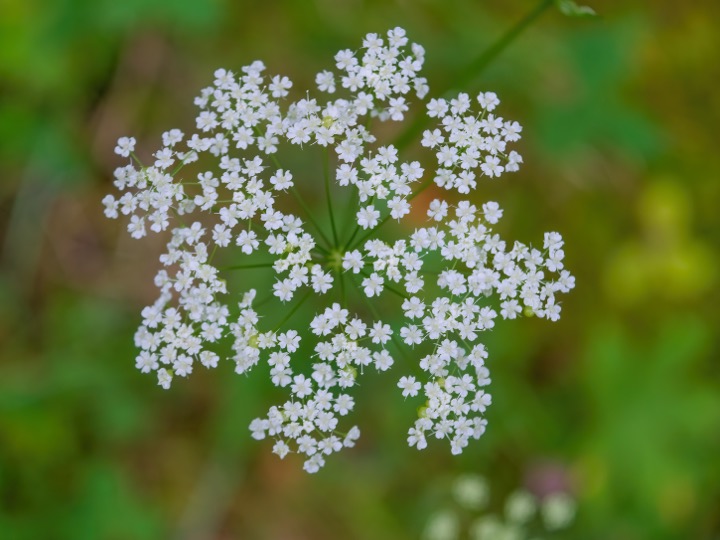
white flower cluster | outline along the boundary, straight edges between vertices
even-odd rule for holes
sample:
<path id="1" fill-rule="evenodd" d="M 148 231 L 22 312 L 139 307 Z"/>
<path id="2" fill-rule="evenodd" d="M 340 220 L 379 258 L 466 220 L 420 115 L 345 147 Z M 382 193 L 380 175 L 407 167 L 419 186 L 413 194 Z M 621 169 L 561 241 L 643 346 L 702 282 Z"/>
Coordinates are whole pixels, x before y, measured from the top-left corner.
<path id="1" fill-rule="evenodd" d="M 427 540 L 450 540 L 463 537 L 475 540 L 486 540 L 511 539 L 516 540 L 537 539 L 538 530 L 547 533 L 543 538 L 553 537 L 553 533 L 566 529 L 571 525 L 575 517 L 577 503 L 569 494 L 559 491 L 540 497 L 525 489 L 515 489 L 500 506 L 502 512 L 490 512 L 491 494 L 490 486 L 484 477 L 469 474 L 461 476 L 454 481 L 452 487 L 452 497 L 448 496 L 445 504 L 452 504 L 429 515 L 422 539 Z"/>
<path id="2" fill-rule="evenodd" d="M 422 413 L 409 432 L 408 443 L 421 449 L 426 447 L 426 433 L 449 440 L 453 453 L 460 453 L 471 437 L 478 438 L 484 431 L 486 423 L 482 416 L 492 397 L 482 389 L 491 382 L 484 361 L 487 356 L 484 345 L 477 343 L 480 332 L 493 328 L 498 312 L 487 304 L 489 295 L 499 298 L 500 317 L 514 320 L 522 311 L 552 320 L 559 319 L 560 307 L 555 298 L 556 292 L 568 292 L 574 285 L 574 278 L 563 267 L 563 241 L 557 233 L 545 234 L 544 253 L 517 242 L 509 250 L 505 242 L 491 232 L 490 225 L 496 222 L 500 213 L 497 203 L 486 203 L 481 211 L 468 201 L 460 201 L 451 213 L 447 202 L 436 199 L 430 205 L 428 216 L 441 225 L 416 229 L 409 241 L 399 240 L 391 246 L 379 240 L 367 240 L 364 254 L 358 250 L 346 253 L 343 263 L 344 270 L 366 275 L 361 284 L 367 297 L 380 296 L 386 287 L 400 286 L 392 291 L 404 298 L 402 309 L 407 321 L 400 329 L 400 336 L 406 345 L 414 347 L 429 341 L 433 351 L 420 359 L 419 366 L 427 375 L 427 381 L 422 388 L 427 401 Z M 430 285 L 422 276 L 423 268 L 436 252 L 448 266 L 439 272 Z M 416 396 L 422 387 L 413 376 L 404 376 L 398 384 L 405 396 Z M 559 273 L 556 279 L 547 279 L 546 273 Z"/>
<path id="3" fill-rule="evenodd" d="M 294 375 L 290 367 L 290 354 L 297 349 L 297 343 L 293 341 L 289 346 L 280 344 L 280 351 L 271 353 L 268 362 L 272 366 L 271 373 L 273 383 L 279 386 L 290 386 L 292 398 L 280 407 L 271 407 L 267 418 L 254 420 L 250 427 L 256 439 L 263 439 L 267 434 L 277 438 L 273 451 L 282 458 L 292 449 L 288 442 L 293 442 L 299 452 L 308 456 L 303 467 L 309 472 L 316 472 L 324 463 L 324 457 L 345 447 L 353 446 L 360 433 L 359 428 L 355 425 L 343 434 L 337 431 L 338 417 L 347 415 L 354 408 L 354 401 L 352 397 L 342 392 L 356 385 L 357 372 L 371 365 L 380 371 L 385 371 L 393 365 L 393 359 L 385 348 L 390 338 L 391 332 L 389 325 L 378 321 L 370 328 L 359 318 L 350 318 L 349 311 L 335 303 L 311 321 L 311 333 L 318 337 L 314 350 L 318 361 L 312 364 L 312 374 L 308 377 L 300 373 Z M 294 339 L 300 340 L 295 332 Z"/>
<path id="4" fill-rule="evenodd" d="M 210 369 L 229 359 L 238 373 L 246 373 L 259 362 L 268 362 L 272 384 L 290 390 L 289 400 L 251 423 L 254 438 L 274 437 L 274 452 L 282 457 L 293 451 L 305 456 L 305 470 L 315 473 L 324 463 L 325 456 L 354 444 L 360 433 L 356 425 L 342 431 L 337 423 L 355 407 L 350 392 L 366 366 L 385 372 L 395 363 L 388 347 L 411 348 L 418 361 L 406 366 L 398 384 L 404 397 L 424 396 L 426 402 L 408 435 L 409 445 L 423 449 L 429 436 L 447 439 L 456 454 L 485 431 L 484 411 L 491 402 L 485 346 L 478 341 L 481 332 L 492 328 L 497 317 L 512 319 L 525 312 L 556 321 L 561 311 L 555 293 L 570 291 L 575 280 L 563 266 L 563 240 L 557 233 L 546 233 L 542 251 L 516 242 L 509 246 L 490 230 L 503 214 L 497 203 L 449 202 L 438 197 L 428 205 L 428 226 L 416 228 L 410 236 L 388 244 L 380 238 L 380 229 L 386 221 L 408 218 L 413 197 L 433 183 L 444 190 L 468 196 L 481 176 L 492 178 L 517 170 L 523 158 L 506 146 L 520 138 L 520 124 L 495 116 L 498 97 L 489 91 L 476 96 L 479 112 L 471 111 L 472 99 L 465 93 L 452 100 L 431 99 L 427 105 L 428 117 L 437 119 L 438 126 L 423 133 L 422 145 L 433 150 L 438 167 L 420 187 L 412 188 L 426 174 L 419 161 L 402 162 L 394 145 L 377 145 L 369 121 L 401 121 L 408 110 L 410 93 L 422 99 L 428 92 L 426 80 L 419 76 L 425 51 L 417 44 L 410 45 L 403 30 L 397 27 L 385 36 L 367 35 L 360 55 L 346 49 L 335 56 L 337 72 L 324 71 L 315 78 L 319 92 L 333 94 L 341 88 L 346 97 L 324 100 L 308 96 L 289 103 L 290 79 L 264 76 L 264 65 L 256 60 L 237 76 L 227 70 L 216 70 L 214 85 L 203 90 L 195 102 L 200 109 L 196 132 L 188 138 L 177 128 L 162 134 L 163 144 L 150 165 L 143 165 L 134 153 L 135 139 L 122 137 L 115 152 L 133 161 L 115 171 L 115 185 L 124 194 L 103 199 L 107 217 L 129 216 L 128 231 L 134 239 L 171 229 L 170 240 L 155 282 L 160 291 L 157 301 L 142 311 L 143 321 L 136 334 L 137 366 L 142 372 L 156 372 L 160 386 L 168 389 L 175 377 L 187 377 L 198 363 Z M 334 238 L 324 234 L 295 186 L 297 174 L 283 167 L 276 155 L 280 143 L 332 147 L 336 161 L 333 178 L 325 178 Z M 277 279 L 270 293 L 283 303 L 294 302 L 280 325 L 265 324 L 254 290 L 231 294 L 213 259 L 218 248 L 232 248 L 249 262 L 261 251 Z M 349 239 L 339 239 L 333 220 L 330 181 L 338 189 L 354 190 L 357 200 L 355 231 Z M 341 287 L 345 303 L 344 280 L 356 286 L 365 307 L 328 301 L 319 305 L 314 318 L 291 327 L 290 318 L 308 297 L 319 303 Z M 382 322 L 372 301 L 379 296 L 398 297 L 398 312 Z M 294 198 L 305 214 L 291 213 L 282 199 Z M 180 177 L 195 161 L 198 170 L 190 181 Z M 312 352 L 310 361 L 298 352 L 303 340 Z M 396 329 L 389 321 L 404 320 Z"/>
<path id="5" fill-rule="evenodd" d="M 436 184 L 449 190 L 454 189 L 463 194 L 467 194 L 477 186 L 475 170 L 479 167 L 483 175 L 490 178 L 499 177 L 504 171 L 511 172 L 517 171 L 522 160 L 521 156 L 514 150 L 505 155 L 507 143 L 519 141 L 522 127 L 515 121 L 506 121 L 492 113 L 500 102 L 494 92 L 478 93 L 477 100 L 481 107 L 481 114 L 471 113 L 472 102 L 468 94 L 462 93 L 448 103 L 445 99 L 432 99 L 428 105 L 428 115 L 440 119 L 440 126 L 432 130 L 425 130 L 422 145 L 436 150 L 436 158 L 439 167 L 435 177 Z"/>

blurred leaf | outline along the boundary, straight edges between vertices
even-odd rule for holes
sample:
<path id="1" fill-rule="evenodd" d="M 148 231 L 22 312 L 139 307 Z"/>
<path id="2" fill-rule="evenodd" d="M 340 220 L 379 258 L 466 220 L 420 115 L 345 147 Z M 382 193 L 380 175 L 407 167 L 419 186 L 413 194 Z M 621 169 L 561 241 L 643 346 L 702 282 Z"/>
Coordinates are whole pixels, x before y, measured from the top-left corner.
<path id="1" fill-rule="evenodd" d="M 117 2 L 110 0 L 102 0 L 94 3 L 93 8 L 93 14 L 100 26 L 115 29 L 130 29 L 139 25 L 146 26 L 156 24 L 171 28 L 175 25 L 178 30 L 185 32 L 206 30 L 221 21 L 222 15 L 221 3 L 217 0 L 212 0 L 201 2 L 169 0 L 129 0 L 122 2 Z"/>
<path id="2" fill-rule="evenodd" d="M 541 134 L 539 139 L 546 148 L 556 154 L 568 155 L 590 145 L 612 148 L 625 154 L 649 157 L 656 155 L 663 142 L 659 131 L 625 95 L 625 91 L 636 71 L 627 51 L 635 48 L 643 23 L 637 20 L 633 21 L 614 22 L 614 26 L 604 25 L 572 32 L 567 40 L 564 52 L 570 63 L 550 82 L 537 108 Z"/>
<path id="3" fill-rule="evenodd" d="M 120 471 L 112 462 L 99 461 L 87 463 L 84 467 L 83 476 L 79 485 L 80 497 L 67 508 L 58 525 L 64 537 L 76 540 L 130 540 L 155 539 L 161 537 L 161 528 L 151 508 L 144 505 L 138 494 L 131 491 Z"/>
<path id="4" fill-rule="evenodd" d="M 711 452 L 704 444 L 706 436 L 720 423 L 720 395 L 695 375 L 697 364 L 703 360 L 710 336 L 709 330 L 702 320 L 693 317 L 665 320 L 654 344 L 640 347 L 638 338 L 628 334 L 616 324 L 597 327 L 595 338 L 590 342 L 588 371 L 585 390 L 594 397 L 595 409 L 588 445 L 607 469 L 603 496 L 615 502 L 610 512 L 623 511 L 637 526 L 656 531 L 653 538 L 662 538 L 660 531 L 688 526 L 693 513 L 697 511 L 697 492 L 707 471 L 691 449 L 704 447 Z M 681 477 L 688 479 L 693 503 L 686 510 L 670 517 L 659 510 L 665 503 L 662 494 Z"/>

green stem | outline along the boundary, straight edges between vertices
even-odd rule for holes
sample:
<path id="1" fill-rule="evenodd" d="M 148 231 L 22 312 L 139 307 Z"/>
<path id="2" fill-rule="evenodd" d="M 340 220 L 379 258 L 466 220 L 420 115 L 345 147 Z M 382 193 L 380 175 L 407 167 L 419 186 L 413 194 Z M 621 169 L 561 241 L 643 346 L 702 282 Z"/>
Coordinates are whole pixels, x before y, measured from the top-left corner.
<path id="1" fill-rule="evenodd" d="M 329 249 L 332 244 L 325 235 L 322 230 L 312 216 L 312 212 L 306 204 L 295 187 L 291 186 L 290 191 L 302 208 L 311 224 L 314 226 L 328 247 Z M 270 154 L 269 157 L 278 169 L 283 169 L 282 165 L 274 154 Z M 260 136 L 260 133 L 257 127 L 253 127 L 256 136 Z"/>
<path id="2" fill-rule="evenodd" d="M 401 291 L 388 284 L 385 279 L 382 287 L 405 299 L 409 299 L 409 297 Z M 370 278 L 370 276 L 366 271 L 361 271 L 360 274 L 366 278 Z"/>
<path id="3" fill-rule="evenodd" d="M 473 82 L 474 79 L 487 68 L 490 63 L 498 56 L 528 27 L 547 9 L 555 3 L 554 0 L 541 0 L 532 11 L 527 14 L 504 34 L 500 39 L 487 49 L 470 64 L 458 78 L 454 83 L 454 87 L 464 87 Z"/>
<path id="4" fill-rule="evenodd" d="M 131 158 L 135 160 L 140 167 L 142 171 L 145 168 L 141 161 L 135 153 L 133 150 L 130 154 Z"/>
<path id="5" fill-rule="evenodd" d="M 379 229 L 383 225 L 390 219 L 391 215 L 389 212 L 378 224 L 377 226 L 371 229 L 349 248 L 345 251 L 351 251 L 359 246 Z M 428 178 L 418 189 L 407 198 L 409 202 L 421 193 L 434 182 L 434 178 Z M 355 235 L 354 233 L 348 244 L 351 242 Z M 357 234 L 359 228 L 355 229 Z"/>
<path id="6" fill-rule="evenodd" d="M 360 232 L 361 228 L 359 224 L 357 224 L 350 238 L 344 245 L 342 251 L 344 252 L 349 250 L 348 247 L 353 241 L 357 234 Z M 370 205 L 374 204 L 374 195 L 370 200 Z M 369 229 L 369 233 L 377 228 L 377 227 Z M 358 210 L 360 206 L 359 198 L 358 199 Z M 357 243 L 354 245 L 356 246 L 359 244 Z"/>
<path id="7" fill-rule="evenodd" d="M 312 249 L 317 249 L 320 254 L 324 256 L 326 256 L 330 253 L 328 249 L 325 248 L 318 243 L 316 243 L 315 247 Z"/>
<path id="8" fill-rule="evenodd" d="M 359 295 L 363 300 L 369 309 L 372 315 L 377 321 L 381 321 L 381 318 L 376 308 L 365 295 L 359 284 L 351 279 L 353 284 L 357 290 Z M 394 331 L 391 335 L 391 339 L 393 343 L 405 360 L 409 359 L 408 358 L 408 353 L 399 341 Z"/>
<path id="9" fill-rule="evenodd" d="M 295 305 L 288 313 L 282 321 L 275 328 L 274 332 L 277 332 L 284 324 L 290 320 L 290 319 L 311 295 L 313 291 L 311 288 Z"/>
<path id="10" fill-rule="evenodd" d="M 453 88 L 464 88 L 473 82 L 509 45 L 547 9 L 554 4 L 554 0 L 540 0 L 536 7 L 510 28 L 494 43 L 471 62 L 448 87 L 441 95 L 446 96 Z M 399 149 L 404 148 L 420 134 L 430 119 L 426 114 L 417 115 L 414 120 L 398 138 L 394 145 Z"/>
<path id="11" fill-rule="evenodd" d="M 338 273 L 340 284 L 340 290 L 341 302 L 343 306 L 347 305 L 346 299 L 346 295 L 345 284 L 344 275 L 342 271 L 342 268 Z"/>
<path id="12" fill-rule="evenodd" d="M 260 268 L 268 268 L 273 267 L 273 263 L 257 263 L 245 264 L 233 265 L 219 268 L 219 270 L 224 271 L 245 269 Z"/>
<path id="13" fill-rule="evenodd" d="M 338 246 L 338 238 L 331 198 L 330 191 L 329 159 L 329 153 L 326 147 L 325 151 L 324 164 L 324 174 L 325 188 L 328 210 L 331 224 L 334 246 Z"/>
<path id="14" fill-rule="evenodd" d="M 356 210 L 359 206 L 359 198 L 357 189 L 351 189 L 351 194 L 346 208 L 348 209 L 345 218 L 340 235 L 343 238 L 347 238 L 349 230 L 353 222 L 353 218 L 354 218 L 356 214 Z M 349 245 L 349 241 L 342 243 L 343 246 Z"/>
<path id="15" fill-rule="evenodd" d="M 308 219 L 318 232 L 323 240 L 329 248 L 332 244 L 312 216 L 312 212 L 302 198 L 297 190 L 293 186 L 290 190 L 306 214 Z"/>
<path id="16" fill-rule="evenodd" d="M 170 174 L 174 177 L 184 166 L 187 160 L 191 157 L 196 153 L 193 149 L 187 153 L 188 155 L 182 160 L 180 162 L 177 166 Z"/>
<path id="17" fill-rule="evenodd" d="M 269 293 L 271 294 L 267 295 L 261 300 L 257 302 L 253 302 L 252 307 L 254 309 L 256 309 L 266 304 L 276 297 L 273 293 Z"/>
<path id="18" fill-rule="evenodd" d="M 357 224 L 352 234 L 349 239 L 345 244 L 342 250 L 343 252 L 350 251 L 356 247 L 357 243 L 351 248 L 349 248 L 350 243 L 352 242 L 358 233 L 361 229 L 362 228 L 358 225 Z M 370 229 L 373 230 L 375 229 Z"/>

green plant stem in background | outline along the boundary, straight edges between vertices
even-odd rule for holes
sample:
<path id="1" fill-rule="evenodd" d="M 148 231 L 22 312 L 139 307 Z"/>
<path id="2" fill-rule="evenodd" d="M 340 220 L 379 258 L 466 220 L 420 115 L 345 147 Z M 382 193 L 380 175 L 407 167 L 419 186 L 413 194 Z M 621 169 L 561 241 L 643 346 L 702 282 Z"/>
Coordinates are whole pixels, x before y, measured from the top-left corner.
<path id="1" fill-rule="evenodd" d="M 313 217 L 313 213 L 304 201 L 297 189 L 293 186 L 290 191 L 302 208 L 311 224 L 314 226 L 326 244 L 326 247 L 323 247 L 318 244 L 316 247 L 327 254 L 329 248 L 333 245 L 314 219 Z M 269 156 L 278 169 L 283 169 L 283 168 L 276 156 L 272 154 Z M 255 129 L 256 136 L 260 135 L 256 127 Z"/>
<path id="2" fill-rule="evenodd" d="M 341 272 L 338 273 L 340 285 L 340 297 L 342 304 L 342 305 L 346 305 L 346 294 L 345 285 L 344 274 Z"/>
<path id="3" fill-rule="evenodd" d="M 351 235 L 349 240 L 344 243 L 342 251 L 347 251 L 351 250 L 348 247 L 353 241 L 357 234 L 360 232 L 361 228 L 357 223 Z M 372 205 L 375 199 L 374 195 L 370 200 L 369 204 Z M 359 205 L 359 196 L 357 204 Z"/>
<path id="4" fill-rule="evenodd" d="M 393 287 L 387 283 L 384 283 L 384 288 L 392 292 L 398 296 L 404 299 L 409 299 L 409 296 L 401 291 Z M 361 270 L 359 274 L 366 278 L 370 278 L 370 275 L 366 272 Z M 360 295 L 363 296 L 364 298 L 364 295 Z"/>
<path id="5" fill-rule="evenodd" d="M 338 248 L 338 237 L 332 205 L 330 190 L 329 158 L 329 152 L 327 147 L 324 152 L 324 174 L 325 188 L 328 210 L 331 224 L 333 240 L 334 241 L 333 246 Z"/>
<path id="6" fill-rule="evenodd" d="M 276 327 L 274 331 L 275 332 L 279 331 L 290 319 L 305 302 L 312 294 L 313 290 L 311 289 L 299 300 Z"/>
<path id="7" fill-rule="evenodd" d="M 333 245 L 332 244 L 312 216 L 313 216 L 312 210 L 306 204 L 295 187 L 292 187 L 290 190 L 293 195 L 302 208 L 309 220 L 313 225 L 320 235 L 328 248 Z M 319 244 L 315 246 L 323 252 L 329 251 L 324 247 L 319 245 Z"/>
<path id="8" fill-rule="evenodd" d="M 360 245 L 371 236 L 371 233 L 377 230 L 389 220 L 392 215 L 388 213 L 380 222 L 376 228 L 371 230 L 360 238 L 353 246 L 346 250 L 350 251 Z M 416 191 L 409 196 L 407 200 L 409 201 L 413 199 L 433 183 L 435 179 L 428 178 Z M 351 242 L 355 235 L 354 233 L 353 236 L 348 243 Z M 359 228 L 356 228 L 355 234 L 358 232 Z"/>
<path id="9" fill-rule="evenodd" d="M 460 72 L 458 76 L 441 94 L 446 97 L 449 92 L 456 88 L 465 88 L 471 85 L 478 77 L 517 37 L 549 8 L 554 4 L 555 0 L 541 0 L 535 8 L 513 26 L 493 44 L 483 52 L 464 69 Z M 403 149 L 410 143 L 416 139 L 430 119 L 424 113 L 416 116 L 414 120 L 395 142 L 395 146 L 399 149 Z"/>
<path id="10" fill-rule="evenodd" d="M 501 38 L 487 49 L 479 56 L 464 70 L 459 75 L 457 79 L 453 81 L 452 87 L 455 88 L 459 87 L 464 88 L 471 85 L 479 74 L 483 72 L 495 58 L 501 54 L 507 47 L 547 9 L 554 4 L 554 0 L 542 0 L 535 8 L 522 19 L 507 31 Z M 452 90 L 447 88 L 446 92 Z"/>
<path id="11" fill-rule="evenodd" d="M 225 271 L 245 269 L 264 268 L 272 268 L 274 263 L 270 262 L 266 263 L 253 263 L 234 265 L 219 268 L 221 271 Z"/>
<path id="12" fill-rule="evenodd" d="M 359 295 L 362 299 L 372 315 L 377 321 L 383 320 L 376 307 L 369 300 L 360 286 L 356 281 L 351 278 L 350 279 L 352 283 L 358 292 Z M 408 353 L 399 340 L 394 332 L 390 336 L 393 343 L 405 360 L 409 359 Z"/>
<path id="13" fill-rule="evenodd" d="M 340 238 L 348 238 L 348 233 L 354 221 L 355 215 L 353 212 L 347 210 L 340 234 Z M 358 190 L 351 190 L 350 198 L 346 207 L 347 208 L 354 208 L 358 206 L 359 202 Z M 347 243 L 342 244 L 347 246 Z"/>

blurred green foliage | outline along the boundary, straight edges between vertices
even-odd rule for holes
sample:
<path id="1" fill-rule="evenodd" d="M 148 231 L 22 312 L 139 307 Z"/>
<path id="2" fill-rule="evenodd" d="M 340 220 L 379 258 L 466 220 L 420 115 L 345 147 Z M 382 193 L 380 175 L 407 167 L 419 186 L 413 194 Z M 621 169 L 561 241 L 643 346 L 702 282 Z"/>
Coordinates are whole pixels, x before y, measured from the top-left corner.
<path id="1" fill-rule="evenodd" d="M 442 506 L 440 485 L 461 472 L 481 473 L 501 495 L 522 484 L 533 491 L 568 488 L 578 500 L 577 522 L 559 537 L 585 539 L 712 539 L 720 537 L 720 299 L 718 295 L 720 228 L 720 155 L 717 151 L 717 127 L 720 123 L 720 37 L 716 29 L 720 5 L 715 1 L 591 3 L 599 17 L 571 18 L 548 11 L 485 71 L 477 83 L 500 94 L 507 114 L 524 124 L 524 171 L 505 182 L 484 185 L 478 196 L 499 201 L 506 211 L 503 227 L 506 235 L 538 243 L 541 230 L 559 230 L 566 237 L 568 261 L 579 287 L 565 300 L 563 320 L 555 325 L 530 319 L 499 327 L 488 337 L 494 396 L 487 435 L 457 459 L 440 447 L 419 453 L 406 448 L 404 434 L 416 404 L 399 400 L 392 381 L 370 376 L 358 391 L 363 440 L 355 452 L 331 461 L 321 474 L 308 478 L 296 462 L 275 460 L 266 444 L 251 441 L 246 425 L 277 397 L 259 376 L 245 379 L 222 370 L 201 374 L 165 393 L 133 368 L 132 336 L 140 308 L 152 298 L 151 279 L 161 245 L 125 241 L 121 226 L 104 221 L 99 203 L 117 161 L 111 152 L 117 137 L 135 133 L 142 149 L 152 147 L 162 130 L 192 125 L 191 99 L 219 65 L 234 69 L 259 57 L 303 89 L 339 48 L 351 47 L 366 33 L 400 25 L 427 48 L 427 74 L 432 88 L 442 88 L 534 5 L 525 1 L 417 0 L 211 1 L 0 0 L 0 257 L 0 539 L 419 538 L 428 514 Z"/>

